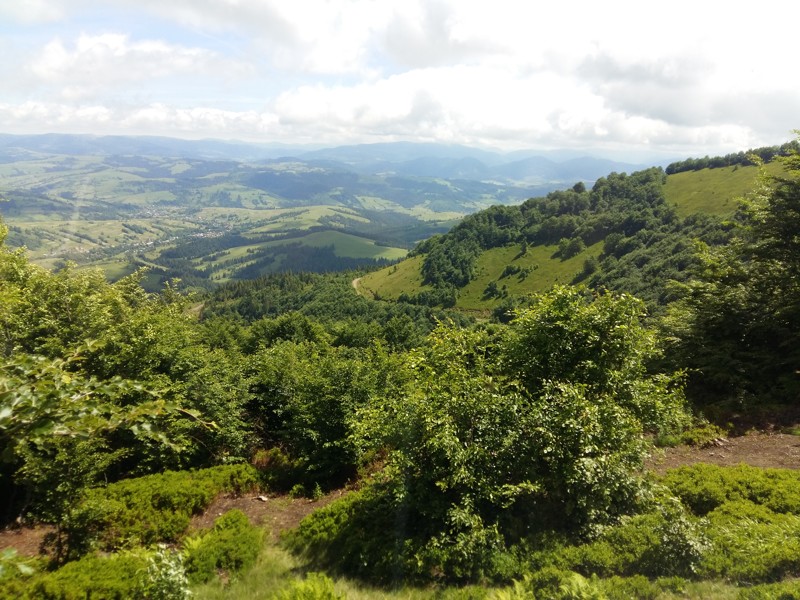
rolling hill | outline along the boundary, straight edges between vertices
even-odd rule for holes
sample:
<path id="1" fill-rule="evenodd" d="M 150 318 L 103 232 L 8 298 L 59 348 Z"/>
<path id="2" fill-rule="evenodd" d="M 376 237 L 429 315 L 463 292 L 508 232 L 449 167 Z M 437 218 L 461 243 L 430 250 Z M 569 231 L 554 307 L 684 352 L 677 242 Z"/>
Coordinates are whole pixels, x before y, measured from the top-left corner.
<path id="1" fill-rule="evenodd" d="M 376 297 L 446 305 L 473 311 L 507 310 L 527 294 L 542 291 L 557 283 L 585 283 L 592 287 L 627 291 L 645 298 L 655 312 L 673 297 L 666 281 L 684 279 L 694 260 L 695 241 L 717 244 L 728 240 L 730 226 L 723 221 L 733 216 L 740 199 L 754 188 L 758 174 L 758 166 L 736 166 L 682 171 L 667 176 L 659 169 L 650 169 L 629 175 L 613 173 L 599 180 L 591 191 L 579 186 L 528 201 L 517 207 L 495 207 L 468 217 L 447 234 L 420 245 L 410 258 L 399 264 L 367 274 L 359 280 L 360 293 Z M 783 166 L 777 161 L 764 166 L 766 174 L 779 174 Z"/>

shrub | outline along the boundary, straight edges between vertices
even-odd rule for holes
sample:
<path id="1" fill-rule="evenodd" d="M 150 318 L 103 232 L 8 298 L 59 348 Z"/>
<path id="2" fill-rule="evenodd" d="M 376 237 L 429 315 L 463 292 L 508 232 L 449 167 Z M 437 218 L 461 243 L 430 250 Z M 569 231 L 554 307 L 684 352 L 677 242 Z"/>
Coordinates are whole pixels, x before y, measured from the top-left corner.
<path id="1" fill-rule="evenodd" d="M 638 575 L 625 578 L 617 576 L 601 580 L 601 588 L 605 593 L 609 600 L 628 600 L 632 598 L 639 600 L 655 600 L 662 594 L 662 589 L 643 575 Z"/>
<path id="2" fill-rule="evenodd" d="M 709 423 L 704 423 L 683 431 L 680 437 L 683 444 L 694 446 L 704 446 L 717 439 L 726 437 L 727 435 L 724 429 L 716 425 Z"/>
<path id="3" fill-rule="evenodd" d="M 561 553 L 568 567 L 585 574 L 611 575 L 684 576 L 695 573 L 709 547 L 700 522 L 685 513 L 679 506 L 664 504 L 655 512 L 628 518 L 619 525 L 609 528 L 597 541 L 581 546 L 564 549 Z"/>
<path id="4" fill-rule="evenodd" d="M 15 549 L 7 548 L 0 551 L 0 598 L 5 599 L 16 599 L 25 597 L 25 591 L 31 577 L 35 576 L 36 571 L 38 566 L 36 561 L 19 556 Z"/>
<path id="5" fill-rule="evenodd" d="M 567 571 L 563 571 L 553 566 L 549 566 L 531 573 L 526 574 L 521 580 L 514 581 L 510 587 L 496 590 L 489 596 L 490 600 L 536 600 L 536 598 L 558 598 L 559 588 L 568 581 L 572 573 Z"/>
<path id="6" fill-rule="evenodd" d="M 252 461 L 253 466 L 257 469 L 265 486 L 271 489 L 282 491 L 291 488 L 295 480 L 301 472 L 301 466 L 297 460 L 293 460 L 283 451 L 279 447 L 268 449 L 260 449 L 255 452 Z"/>
<path id="7" fill-rule="evenodd" d="M 293 538 L 297 548 L 350 575 L 392 580 L 399 576 L 458 582 L 504 580 L 515 573 L 512 547 L 525 536 L 552 529 L 573 536 L 588 536 L 640 508 L 647 486 L 640 473 L 646 448 L 643 431 L 681 425 L 687 418 L 679 377 L 649 376 L 644 361 L 656 355 L 655 336 L 642 325 L 643 304 L 629 296 L 600 295 L 592 300 L 584 291 L 561 287 L 537 298 L 529 309 L 519 311 L 503 336 L 441 325 L 428 337 L 428 345 L 407 354 L 401 386 L 377 396 L 356 411 L 351 434 L 361 452 L 387 450 L 386 485 L 371 487 L 369 492 L 310 517 Z"/>
<path id="8" fill-rule="evenodd" d="M 41 575 L 34 580 L 27 591 L 30 597 L 45 600 L 83 600 L 87 598 L 99 598 L 113 600 L 123 600 L 137 596 L 137 592 L 141 589 L 143 576 L 148 566 L 146 555 L 140 552 L 126 552 L 105 557 L 97 556 L 87 556 L 77 561 L 69 563 L 54 572 Z"/>
<path id="9" fill-rule="evenodd" d="M 577 573 L 560 570 L 554 567 L 548 567 L 525 576 L 521 581 L 515 581 L 512 587 L 502 590 L 495 591 L 491 596 L 492 600 L 534 600 L 538 598 L 546 598 L 556 600 L 606 600 L 606 596 L 601 589 L 596 578 L 587 579 Z"/>
<path id="10" fill-rule="evenodd" d="M 181 553 L 169 551 L 166 546 L 161 545 L 149 559 L 147 571 L 141 589 L 142 596 L 150 600 L 185 600 L 191 597 L 189 589 L 189 582 Z"/>
<path id="11" fill-rule="evenodd" d="M 759 515 L 761 519 L 757 520 L 744 514 L 736 515 L 723 507 L 709 514 L 709 537 L 713 546 L 700 565 L 700 574 L 706 577 L 719 577 L 745 584 L 776 582 L 788 576 L 800 576 L 800 517 L 788 514 Z M 749 503 L 737 503 L 740 508 L 746 508 Z"/>
<path id="12" fill-rule="evenodd" d="M 800 600 L 800 581 L 789 581 L 775 584 L 760 585 L 740 590 L 737 596 L 737 600 Z"/>
<path id="13" fill-rule="evenodd" d="M 743 465 L 735 467 L 722 467 L 704 464 L 697 464 L 672 470 L 665 475 L 663 482 L 679 499 L 697 515 L 704 515 L 725 503 L 734 500 L 746 500 L 763 505 L 778 513 L 800 514 L 800 472 L 784 469 L 764 469 Z"/>
<path id="14" fill-rule="evenodd" d="M 186 549 L 186 570 L 192 583 L 207 582 L 220 570 L 232 573 L 241 572 L 254 564 L 262 546 L 263 538 L 263 531 L 249 523 L 247 516 L 237 508 L 224 514 L 215 521 L 213 528 L 209 531 L 187 539 L 184 544 Z"/>
<path id="15" fill-rule="evenodd" d="M 239 464 L 215 467 L 196 471 L 169 472 L 116 482 L 106 487 L 88 490 L 77 506 L 68 516 L 63 528 L 66 538 L 64 556 L 70 559 L 85 554 L 94 545 L 105 551 L 138 545 L 149 545 L 160 542 L 175 542 L 188 526 L 191 516 L 202 512 L 220 492 L 239 493 L 258 486 L 257 472 L 251 467 Z"/>
<path id="16" fill-rule="evenodd" d="M 776 469 L 761 469 L 747 466 L 725 467 L 699 464 L 670 471 L 663 479 L 668 488 L 675 494 L 696 514 L 706 514 L 708 522 L 707 534 L 710 545 L 699 564 L 698 573 L 705 577 L 724 578 L 738 583 L 751 584 L 777 581 L 785 577 L 800 575 L 800 487 L 800 474 L 795 471 Z"/>
<path id="17" fill-rule="evenodd" d="M 413 532 L 413 524 L 406 520 L 407 516 L 391 494 L 380 488 L 378 484 L 372 483 L 316 511 L 304 519 L 296 529 L 286 534 L 282 539 L 289 549 L 304 556 L 316 568 L 324 568 L 384 583 L 399 580 L 409 582 L 420 578 L 420 566 L 410 559 L 404 538 Z"/>

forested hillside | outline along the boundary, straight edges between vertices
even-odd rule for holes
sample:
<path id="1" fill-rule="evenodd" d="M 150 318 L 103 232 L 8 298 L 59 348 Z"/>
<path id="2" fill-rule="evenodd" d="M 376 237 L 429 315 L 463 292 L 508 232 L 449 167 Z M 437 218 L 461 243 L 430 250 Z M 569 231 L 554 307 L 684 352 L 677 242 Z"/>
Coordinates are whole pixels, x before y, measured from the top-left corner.
<path id="1" fill-rule="evenodd" d="M 631 292 L 646 301 L 651 311 L 659 312 L 675 298 L 674 282 L 685 281 L 697 263 L 696 242 L 718 247 L 729 242 L 738 201 L 756 188 L 758 177 L 758 154 L 741 154 L 751 157 L 739 173 L 720 167 L 689 174 L 683 162 L 669 166 L 670 177 L 659 167 L 629 174 L 615 172 L 597 180 L 590 190 L 580 182 L 570 189 L 549 193 L 546 197 L 530 199 L 518 206 L 496 206 L 466 217 L 447 234 L 432 237 L 416 246 L 409 256 L 417 258 L 367 276 L 362 282 L 366 292 L 421 304 L 492 310 L 500 314 L 518 304 L 528 293 L 544 291 L 555 283 L 584 284 L 591 288 Z M 789 151 L 795 144 L 759 149 L 769 159 Z M 781 175 L 781 161 L 763 167 L 769 174 Z M 725 157 L 720 164 L 727 165 L 739 156 Z"/>
<path id="2" fill-rule="evenodd" d="M 425 285 L 399 302 L 356 295 L 360 274 L 276 274 L 224 285 L 205 295 L 186 295 L 170 284 L 156 294 L 141 287 L 144 270 L 110 283 L 99 270 L 46 270 L 6 244 L 7 226 L 0 221 L 0 480 L 3 523 L 51 524 L 45 554 L 34 560 L 8 551 L 0 555 L 0 598 L 171 598 L 222 597 L 251 576 L 268 578 L 239 597 L 308 598 L 357 597 L 534 598 L 665 598 L 694 597 L 747 598 L 796 597 L 800 592 L 800 482 L 796 471 L 694 466 L 655 476 L 644 465 L 657 446 L 714 441 L 741 413 L 791 419 L 800 388 L 800 154 L 783 158 L 779 177 L 765 176 L 732 218 L 681 216 L 664 198 L 665 173 L 657 167 L 629 175 L 612 173 L 588 187 L 581 185 L 512 207 L 495 207 L 464 219 L 453 231 L 417 245 L 413 260 Z M 318 499 L 343 487 L 339 499 L 314 512 L 280 540 L 236 510 L 218 516 L 212 528 L 192 529 L 191 524 L 220 494 Z M 512 255 L 482 293 L 499 309 L 477 321 L 446 308 L 474 281 L 486 251 Z M 523 262 L 544 248 L 559 261 L 581 260 L 579 276 L 523 298 L 513 298 L 505 281 L 535 279 L 540 267 Z M 273 576 L 280 561 L 297 566 Z M 402 264 L 387 270 L 400 277 Z"/>

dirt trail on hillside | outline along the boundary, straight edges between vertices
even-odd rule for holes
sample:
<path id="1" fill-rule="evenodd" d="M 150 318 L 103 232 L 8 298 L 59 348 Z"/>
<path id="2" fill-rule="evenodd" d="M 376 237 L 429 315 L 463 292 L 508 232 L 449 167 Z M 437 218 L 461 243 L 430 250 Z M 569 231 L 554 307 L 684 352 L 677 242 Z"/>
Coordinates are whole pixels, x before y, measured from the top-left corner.
<path id="1" fill-rule="evenodd" d="M 251 523 L 265 527 L 271 536 L 276 539 L 282 532 L 296 527 L 305 516 L 343 496 L 348 491 L 341 489 L 332 492 L 317 500 L 312 500 L 305 498 L 294 498 L 284 495 L 249 495 L 241 497 L 220 496 L 212 504 L 203 515 L 194 517 L 189 527 L 189 531 L 208 528 L 213 525 L 214 520 L 229 510 L 238 509 L 248 515 Z"/>
<path id="2" fill-rule="evenodd" d="M 646 463 L 647 468 L 660 474 L 671 468 L 702 462 L 724 466 L 731 466 L 743 463 L 764 468 L 777 468 L 800 469 L 800 436 L 781 433 L 752 432 L 745 435 L 723 439 L 702 448 L 686 446 L 656 450 Z M 305 516 L 345 495 L 347 490 L 337 490 L 316 501 L 302 498 L 291 498 L 285 495 L 260 495 L 252 494 L 241 497 L 219 496 L 205 513 L 192 519 L 190 531 L 210 527 L 217 517 L 234 508 L 242 510 L 254 524 L 264 526 L 274 540 L 284 531 L 296 527 Z M 30 556 L 36 555 L 46 534 L 54 530 L 50 527 L 18 527 L 0 531 L 0 551 L 6 548 L 15 548 L 21 555 Z"/>
<path id="3" fill-rule="evenodd" d="M 249 494 L 245 496 L 237 497 L 222 495 L 215 499 L 205 512 L 192 518 L 189 528 L 189 532 L 210 528 L 218 517 L 232 509 L 239 509 L 247 515 L 252 523 L 264 527 L 272 539 L 277 539 L 282 532 L 297 526 L 305 516 L 343 496 L 347 490 L 340 489 L 332 492 L 317 500 L 312 500 L 305 498 L 292 498 L 286 495 Z M 36 527 L 10 527 L 0 531 L 0 552 L 7 548 L 14 548 L 21 556 L 35 556 L 39 554 L 46 535 L 54 531 L 52 526 L 38 526 Z"/>
<path id="4" fill-rule="evenodd" d="M 742 463 L 763 468 L 777 468 L 800 469 L 800 436 L 783 433 L 753 432 L 745 435 L 723 439 L 701 448 L 686 446 L 656 450 L 647 462 L 647 467 L 660 474 L 669 469 L 701 462 L 723 466 L 734 466 Z"/>

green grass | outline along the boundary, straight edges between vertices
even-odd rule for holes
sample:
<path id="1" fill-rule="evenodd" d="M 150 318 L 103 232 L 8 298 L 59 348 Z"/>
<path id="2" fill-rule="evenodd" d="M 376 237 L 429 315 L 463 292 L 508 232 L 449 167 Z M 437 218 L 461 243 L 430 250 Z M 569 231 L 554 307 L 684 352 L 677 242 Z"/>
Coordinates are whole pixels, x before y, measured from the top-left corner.
<path id="1" fill-rule="evenodd" d="M 320 225 L 323 219 L 345 220 L 369 223 L 369 219 L 363 217 L 348 208 L 323 205 L 313 205 L 308 207 L 258 210 L 248 209 L 214 208 L 203 209 L 202 213 L 207 215 L 218 214 L 234 214 L 242 218 L 247 218 L 252 221 L 264 221 L 264 224 L 255 227 L 248 232 L 253 234 L 262 233 L 282 232 L 291 229 L 303 230 Z"/>
<path id="2" fill-rule="evenodd" d="M 89 268 L 99 268 L 103 270 L 107 279 L 111 281 L 116 281 L 124 277 L 133 273 L 137 268 L 124 259 L 120 259 L 118 260 L 111 260 L 94 263 Z"/>
<path id="3" fill-rule="evenodd" d="M 199 600 L 220 600 L 234 598 L 241 600 L 262 600 L 273 599 L 293 582 L 304 577 L 305 567 L 297 558 L 273 543 L 268 542 L 264 547 L 255 566 L 227 584 L 218 579 L 208 584 L 192 587 L 193 597 Z M 366 586 L 357 582 L 341 578 L 334 578 L 336 593 L 350 600 L 417 600 L 457 598 L 464 600 L 468 597 L 483 598 L 489 591 L 479 587 L 467 588 L 474 591 L 470 596 L 464 595 L 459 587 L 449 589 L 400 587 L 393 589 L 382 589 Z"/>
<path id="4" fill-rule="evenodd" d="M 229 261 L 247 256 L 248 252 L 268 247 L 278 247 L 296 243 L 313 247 L 320 247 L 333 246 L 335 254 L 340 257 L 378 259 L 384 258 L 389 260 L 402 259 L 407 253 L 406 249 L 379 246 L 373 240 L 333 230 L 309 233 L 300 237 L 259 243 L 234 247 L 223 252 L 216 260 L 207 262 L 199 260 L 194 261 L 197 266 L 209 266 L 214 270 L 220 269 L 219 273 L 223 278 L 230 275 L 231 268 L 225 266 Z M 232 267 L 233 270 L 241 268 L 241 263 Z"/>
<path id="5" fill-rule="evenodd" d="M 460 290 L 456 307 L 473 310 L 492 308 L 499 303 L 500 299 L 484 299 L 484 290 L 491 281 L 496 281 L 499 287 L 506 286 L 509 294 L 516 295 L 545 291 L 557 283 L 566 284 L 572 282 L 576 275 L 581 272 L 585 260 L 590 256 L 598 256 L 602 250 L 602 241 L 586 249 L 574 257 L 563 261 L 559 258 L 554 258 L 553 254 L 557 251 L 557 246 L 529 246 L 525 256 L 520 256 L 521 247 L 517 244 L 504 247 L 491 249 L 482 253 L 477 262 L 477 277 L 466 286 Z M 499 279 L 506 265 L 515 265 L 523 269 L 532 269 L 526 277 L 512 275 Z"/>
<path id="6" fill-rule="evenodd" d="M 496 281 L 499 287 L 506 286 L 509 294 L 516 295 L 543 291 L 558 283 L 570 283 L 581 270 L 585 260 L 590 256 L 598 256 L 602 250 L 602 241 L 567 260 L 552 257 L 558 246 L 529 246 L 526 256 L 519 256 L 521 248 L 518 244 L 484 251 L 478 258 L 476 267 L 477 273 L 476 279 L 460 290 L 456 306 L 466 310 L 484 310 L 494 308 L 501 300 L 484 298 L 484 290 L 491 281 Z M 413 295 L 428 287 L 422 285 L 421 267 L 424 257 L 416 256 L 393 266 L 368 274 L 361 278 L 359 288 L 363 294 L 388 299 L 395 299 L 403 292 Z M 499 279 L 506 265 L 516 265 L 523 269 L 531 269 L 526 278 L 516 274 Z"/>
<path id="7" fill-rule="evenodd" d="M 193 597 L 199 600 L 221 600 L 231 598 L 242 600 L 265 600 L 275 598 L 293 582 L 304 578 L 308 568 L 302 561 L 271 541 L 266 541 L 255 567 L 227 582 L 218 578 L 209 583 L 192 587 Z M 371 587 L 355 581 L 327 574 L 334 582 L 335 592 L 349 600 L 459 600 L 491 598 L 495 592 L 495 588 L 475 586 L 465 587 L 418 587 L 400 586 L 389 589 Z M 664 592 L 658 596 L 658 600 L 699 599 L 710 600 L 732 600 L 739 597 L 740 588 L 722 581 L 686 581 L 681 593 Z"/>
<path id="8" fill-rule="evenodd" d="M 393 260 L 405 257 L 407 253 L 406 249 L 380 246 L 376 245 L 374 241 L 361 237 L 332 230 L 327 231 L 315 232 L 299 239 L 304 245 L 315 247 L 323 247 L 333 245 L 335 254 L 340 257 L 379 259 L 383 258 Z M 279 242 L 271 242 L 276 244 Z"/>
<path id="9" fill-rule="evenodd" d="M 690 214 L 703 213 L 724 217 L 732 215 L 737 208 L 737 200 L 753 190 L 759 170 L 756 166 L 734 167 L 721 168 L 682 172 L 668 176 L 664 191 L 668 204 L 676 206 L 680 216 L 684 217 Z M 768 175 L 777 175 L 783 172 L 782 163 L 773 162 L 764 166 Z"/>
<path id="10" fill-rule="evenodd" d="M 414 295 L 423 289 L 421 271 L 423 256 L 415 256 L 395 265 L 367 274 L 361 278 L 359 289 L 364 295 L 389 299 L 396 299 L 403 292 Z"/>

